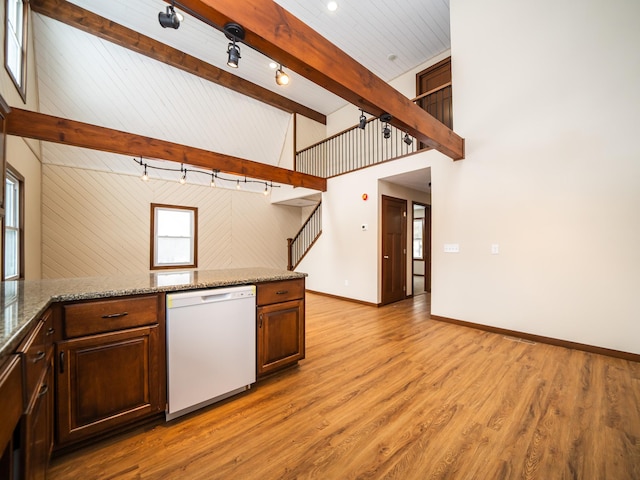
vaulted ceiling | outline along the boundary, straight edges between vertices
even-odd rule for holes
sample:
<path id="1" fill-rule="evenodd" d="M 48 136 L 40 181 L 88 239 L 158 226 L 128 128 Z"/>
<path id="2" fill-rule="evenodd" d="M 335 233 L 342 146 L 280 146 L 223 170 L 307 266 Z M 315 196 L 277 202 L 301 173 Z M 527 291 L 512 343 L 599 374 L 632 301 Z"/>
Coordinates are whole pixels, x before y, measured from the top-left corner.
<path id="1" fill-rule="evenodd" d="M 291 119 L 289 113 L 194 75 L 185 72 L 40 14 L 32 15 L 36 51 L 40 110 L 44 113 L 165 140 L 276 166 L 284 149 L 288 148 L 286 135 Z M 449 48 L 448 0 L 405 0 L 401 3 L 376 0 L 365 2 L 339 1 L 336 12 L 327 11 L 325 0 L 278 0 L 278 4 L 311 27 L 384 81 L 388 81 L 428 60 Z M 242 44 L 242 56 L 238 70 L 226 67 L 227 38 L 217 29 L 188 15 L 177 30 L 162 28 L 158 22 L 158 12 L 165 10 L 167 3 L 159 0 L 124 1 L 74 0 L 74 4 L 246 80 L 259 87 L 291 100 L 321 115 L 328 115 L 346 104 L 345 100 L 284 65 L 293 80 L 287 87 L 277 87 L 268 57 Z M 44 152 L 45 162 L 137 174 L 139 169 L 130 157 L 45 143 Z"/>

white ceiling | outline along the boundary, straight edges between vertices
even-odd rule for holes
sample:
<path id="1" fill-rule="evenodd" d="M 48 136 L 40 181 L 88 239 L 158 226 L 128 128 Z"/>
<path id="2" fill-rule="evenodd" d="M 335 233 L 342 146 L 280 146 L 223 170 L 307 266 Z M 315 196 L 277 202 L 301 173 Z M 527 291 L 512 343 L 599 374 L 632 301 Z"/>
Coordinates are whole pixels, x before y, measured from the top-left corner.
<path id="1" fill-rule="evenodd" d="M 40 110 L 45 113 L 194 146 L 269 164 L 276 165 L 286 142 L 289 115 L 272 107 L 122 48 L 41 15 L 34 14 Z M 358 1 L 338 0 L 338 9 L 331 13 L 326 7 L 327 0 L 276 0 L 279 4 L 384 80 L 388 81 L 422 64 L 450 47 L 448 0 Z M 345 101 L 291 71 L 291 84 L 285 87 L 277 86 L 267 58 L 243 44 L 238 70 L 226 66 L 227 38 L 218 30 L 187 15 L 179 29 L 163 29 L 158 22 L 158 13 L 166 9 L 167 3 L 161 0 L 71 0 L 75 4 L 219 67 L 325 114 L 330 114 L 345 105 Z M 131 159 L 68 147 L 44 145 L 45 162 L 137 174 L 139 169 Z"/>

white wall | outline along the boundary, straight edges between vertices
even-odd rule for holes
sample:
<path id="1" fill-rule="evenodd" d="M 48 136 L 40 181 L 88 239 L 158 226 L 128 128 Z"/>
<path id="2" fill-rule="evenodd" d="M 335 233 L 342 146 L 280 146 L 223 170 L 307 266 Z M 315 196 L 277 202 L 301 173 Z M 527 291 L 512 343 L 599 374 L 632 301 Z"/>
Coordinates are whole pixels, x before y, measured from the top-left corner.
<path id="1" fill-rule="evenodd" d="M 42 156 L 40 146 L 41 142 L 8 136 L 6 146 L 6 160 L 24 179 L 24 241 L 25 279 L 39 279 L 41 275 L 41 164 Z M 10 107 L 14 107 L 37 111 L 39 100 L 36 76 L 35 53 L 33 45 L 33 34 L 32 21 L 31 15 L 28 20 L 27 38 L 26 102 L 21 97 L 4 66 L 4 45 L 0 50 L 0 60 L 2 64 L 0 68 L 0 93 Z M 5 17 L 4 10 L 7 2 L 2 2 L 0 9 L 2 13 L 0 24 L 0 38 L 4 38 Z"/>
<path id="2" fill-rule="evenodd" d="M 586 0 L 515 2 L 504 0 L 452 0 L 451 5 L 453 100 L 456 132 L 466 139 L 466 160 L 446 163 L 433 176 L 433 275 L 432 314 L 640 354 L 640 308 L 637 300 L 640 283 L 640 146 L 637 141 L 640 112 L 639 2 Z M 442 254 L 442 243 L 460 243 L 460 254 Z M 490 255 L 490 244 L 499 243 L 500 255 Z"/>
<path id="3" fill-rule="evenodd" d="M 428 203 L 428 195 L 380 181 L 381 178 L 427 167 L 446 160 L 436 151 L 413 155 L 396 161 L 381 164 L 351 173 L 328 179 L 327 192 L 323 193 L 322 204 L 323 229 L 321 237 L 295 270 L 308 273 L 307 289 L 376 304 L 380 302 L 380 233 L 379 229 L 380 213 L 380 199 L 382 194 L 405 198 L 409 207 L 412 200 Z M 407 288 L 411 288 L 409 263 Z M 365 232 L 360 229 L 363 223 L 369 227 Z M 369 200 L 362 200 L 362 193 L 367 193 Z M 408 243 L 411 237 L 408 233 Z"/>
<path id="4" fill-rule="evenodd" d="M 255 193 L 152 179 L 144 183 L 140 177 L 45 164 L 43 168 L 43 278 L 60 278 L 138 273 L 149 270 L 150 242 L 150 203 L 159 203 L 198 207 L 198 269 L 233 268 L 259 266 L 287 269 L 287 238 L 295 234 L 300 225 L 300 208 L 272 205 L 269 199 L 260 193 Z"/>

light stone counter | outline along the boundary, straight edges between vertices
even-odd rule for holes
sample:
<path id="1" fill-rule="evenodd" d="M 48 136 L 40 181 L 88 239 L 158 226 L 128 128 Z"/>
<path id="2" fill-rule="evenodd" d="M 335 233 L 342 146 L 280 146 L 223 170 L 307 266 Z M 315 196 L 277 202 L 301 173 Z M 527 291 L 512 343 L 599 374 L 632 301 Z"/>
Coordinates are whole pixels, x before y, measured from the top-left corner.
<path id="1" fill-rule="evenodd" d="M 23 337 L 51 303 L 151 293 L 177 291 L 259 283 L 272 281 L 304 278 L 307 274 L 267 268 L 243 268 L 237 269 L 155 272 L 147 274 L 100 277 L 23 281 L 8 281 L 0 283 L 0 365 L 6 356 L 14 351 Z"/>

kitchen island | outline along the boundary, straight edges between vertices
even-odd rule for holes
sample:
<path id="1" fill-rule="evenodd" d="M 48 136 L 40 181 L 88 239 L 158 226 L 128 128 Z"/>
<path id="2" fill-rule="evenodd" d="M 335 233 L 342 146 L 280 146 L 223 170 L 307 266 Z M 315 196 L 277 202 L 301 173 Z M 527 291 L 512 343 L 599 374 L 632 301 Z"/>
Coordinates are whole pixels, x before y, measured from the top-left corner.
<path id="1" fill-rule="evenodd" d="M 295 364 L 305 356 L 304 286 L 306 274 L 266 268 L 159 272 L 139 275 L 4 282 L 0 292 L 0 407 L 7 415 L 0 424 L 0 477 L 11 476 L 18 470 L 20 478 L 41 478 L 53 450 L 63 450 L 164 414 L 166 403 L 166 293 L 244 285 L 256 285 L 256 371 L 258 379 Z"/>
<path id="2" fill-rule="evenodd" d="M 115 276 L 2 282 L 0 289 L 0 365 L 8 354 L 12 353 L 33 324 L 52 303 L 152 293 L 181 291 L 196 289 L 250 284 L 304 278 L 306 274 L 282 270 L 258 267 L 233 269 L 157 272 L 145 274 Z"/>

